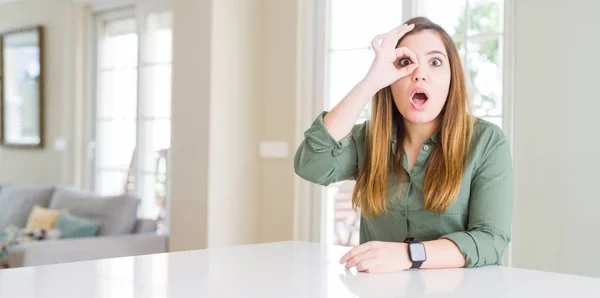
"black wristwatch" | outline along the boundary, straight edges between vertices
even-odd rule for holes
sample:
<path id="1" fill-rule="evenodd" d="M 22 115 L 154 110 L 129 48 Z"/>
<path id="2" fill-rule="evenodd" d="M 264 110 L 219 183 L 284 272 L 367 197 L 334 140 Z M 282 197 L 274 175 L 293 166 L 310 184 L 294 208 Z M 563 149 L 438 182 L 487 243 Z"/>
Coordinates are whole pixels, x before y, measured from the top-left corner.
<path id="1" fill-rule="evenodd" d="M 410 269 L 416 269 L 420 268 L 422 264 L 426 261 L 427 258 L 424 244 L 418 241 L 413 237 L 408 237 L 403 241 L 408 244 L 408 250 L 409 256 L 413 264 Z"/>

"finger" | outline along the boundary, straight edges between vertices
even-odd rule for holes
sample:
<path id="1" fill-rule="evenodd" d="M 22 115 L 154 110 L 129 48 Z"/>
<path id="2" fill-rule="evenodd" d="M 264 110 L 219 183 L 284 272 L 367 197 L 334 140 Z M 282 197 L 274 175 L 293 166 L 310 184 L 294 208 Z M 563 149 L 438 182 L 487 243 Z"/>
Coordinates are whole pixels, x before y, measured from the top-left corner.
<path id="1" fill-rule="evenodd" d="M 365 243 L 353 248 L 343 256 L 340 260 L 340 264 L 344 264 L 345 263 L 351 258 L 357 255 L 370 249 L 374 244 L 374 242 L 367 242 Z"/>
<path id="2" fill-rule="evenodd" d="M 406 76 L 410 74 L 420 66 L 416 63 L 414 63 L 400 69 L 399 74 L 399 78 Z"/>
<path id="3" fill-rule="evenodd" d="M 414 28 L 414 24 L 407 25 L 405 24 L 394 29 L 386 36 L 382 43 L 383 48 L 384 47 L 391 48 L 395 48 L 400 38 L 406 34 L 408 32 Z"/>
<path id="4" fill-rule="evenodd" d="M 408 48 L 406 47 L 400 47 L 395 50 L 396 54 L 396 57 L 400 58 L 405 57 L 409 57 L 413 63 L 418 63 L 418 60 L 416 54 Z"/>
<path id="5" fill-rule="evenodd" d="M 411 64 L 408 66 L 400 68 L 396 74 L 395 79 L 396 82 L 398 80 L 409 75 L 416 70 L 419 66 L 418 64 Z"/>
<path id="6" fill-rule="evenodd" d="M 349 259 L 346 264 L 346 268 L 351 268 L 364 261 L 368 259 L 374 258 L 378 256 L 377 255 L 376 249 L 371 249 L 369 250 L 364 252 Z"/>
<path id="7" fill-rule="evenodd" d="M 387 34 L 377 34 L 379 35 L 375 36 L 371 43 L 372 48 L 377 52 L 381 49 L 381 46 L 379 42 L 380 40 L 384 39 Z"/>
<path id="8" fill-rule="evenodd" d="M 379 265 L 379 259 L 377 258 L 371 258 L 364 260 L 359 263 L 356 265 L 356 269 L 357 271 L 361 271 L 363 272 L 368 271 Z"/>

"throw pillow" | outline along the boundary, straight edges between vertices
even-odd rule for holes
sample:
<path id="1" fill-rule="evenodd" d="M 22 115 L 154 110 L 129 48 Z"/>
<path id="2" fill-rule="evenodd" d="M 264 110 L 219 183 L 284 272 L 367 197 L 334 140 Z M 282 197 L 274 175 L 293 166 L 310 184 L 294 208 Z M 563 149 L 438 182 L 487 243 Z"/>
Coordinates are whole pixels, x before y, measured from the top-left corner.
<path id="1" fill-rule="evenodd" d="M 88 219 L 98 220 L 101 224 L 98 234 L 99 236 L 112 235 L 120 235 L 131 234 L 137 220 L 137 212 L 140 199 L 127 195 L 108 197 L 102 196 L 86 191 L 69 188 L 58 187 L 55 192 L 50 203 L 49 208 L 56 209 L 67 209 L 70 214 Z"/>
<path id="2" fill-rule="evenodd" d="M 70 214 L 69 212 L 63 211 L 58 218 L 56 223 L 55 228 L 61 231 L 61 238 L 73 238 L 92 237 L 96 235 L 100 227 L 100 222 L 96 220 L 87 219 Z"/>
<path id="3" fill-rule="evenodd" d="M 35 205 L 32 209 L 27 222 L 26 229 L 30 231 L 36 229 L 52 229 L 55 225 L 56 222 L 60 214 L 60 210 L 54 210 L 42 207 Z"/>

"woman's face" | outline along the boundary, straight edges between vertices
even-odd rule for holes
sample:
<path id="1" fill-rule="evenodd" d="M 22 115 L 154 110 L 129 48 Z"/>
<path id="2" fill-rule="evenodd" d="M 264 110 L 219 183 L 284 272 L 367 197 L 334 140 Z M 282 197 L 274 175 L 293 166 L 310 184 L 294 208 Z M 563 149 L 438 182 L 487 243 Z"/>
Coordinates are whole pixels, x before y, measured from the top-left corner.
<path id="1" fill-rule="evenodd" d="M 419 65 L 411 74 L 400 79 L 391 85 L 392 94 L 396 105 L 405 120 L 414 123 L 427 123 L 437 118 L 445 104 L 449 90 L 451 75 L 450 66 L 447 53 L 443 42 L 441 38 L 435 31 L 428 30 L 406 36 L 399 45 L 399 47 L 406 47 L 415 53 Z M 398 63 L 400 68 L 415 62 L 407 58 L 401 58 Z"/>

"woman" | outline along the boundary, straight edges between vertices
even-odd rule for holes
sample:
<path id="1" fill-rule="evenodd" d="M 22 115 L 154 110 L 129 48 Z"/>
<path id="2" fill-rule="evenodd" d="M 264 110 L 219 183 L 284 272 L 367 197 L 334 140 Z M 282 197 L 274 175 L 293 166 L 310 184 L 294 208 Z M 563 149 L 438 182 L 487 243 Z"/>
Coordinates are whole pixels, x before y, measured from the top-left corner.
<path id="1" fill-rule="evenodd" d="M 361 209 L 360 245 L 351 250 L 339 260 L 344 266 L 366 272 L 389 272 L 417 268 L 441 268 L 476 267 L 500 263 L 511 235 L 513 185 L 511 156 L 508 142 L 499 127 L 469 114 L 465 79 L 457 49 L 451 38 L 441 27 L 422 17 L 412 19 L 387 33 L 376 36 L 371 43 L 376 56 L 366 76 L 331 111 L 322 113 L 305 133 L 305 139 L 295 154 L 295 171 L 302 178 L 321 185 L 352 179 L 357 181 L 353 194 L 353 206 Z M 370 121 L 355 125 L 357 119 L 367 103 L 372 100 L 372 115 Z"/>

